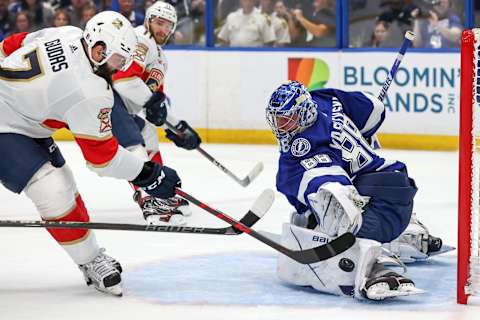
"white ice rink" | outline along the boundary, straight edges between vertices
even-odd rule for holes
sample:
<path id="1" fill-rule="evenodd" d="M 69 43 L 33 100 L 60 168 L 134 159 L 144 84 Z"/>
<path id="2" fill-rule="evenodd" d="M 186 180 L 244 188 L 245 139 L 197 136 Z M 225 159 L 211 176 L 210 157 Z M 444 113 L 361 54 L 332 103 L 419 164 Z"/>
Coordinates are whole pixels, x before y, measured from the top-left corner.
<path id="1" fill-rule="evenodd" d="M 275 276 L 275 252 L 265 245 L 246 235 L 236 236 L 214 236 L 114 231 L 97 231 L 96 235 L 101 245 L 107 248 L 107 253 L 118 259 L 124 267 L 124 297 L 118 298 L 104 295 L 85 285 L 81 273 L 44 229 L 0 229 L 0 320 L 21 319 L 136 319 L 140 320 L 161 319 L 316 319 L 410 319 L 480 319 L 480 306 L 457 306 L 455 302 L 456 258 L 455 253 L 409 268 L 409 274 L 428 294 L 380 303 L 355 301 L 351 299 L 319 294 L 307 289 L 300 289 L 283 284 Z M 204 145 L 205 149 L 220 160 L 223 164 L 242 177 L 260 160 L 266 165 L 263 173 L 247 188 L 242 188 L 195 151 L 188 152 L 168 144 L 162 144 L 161 148 L 165 163 L 175 168 L 183 179 L 183 190 L 237 218 L 241 217 L 263 188 L 274 188 L 277 156 L 276 146 L 224 145 Z M 456 246 L 457 180 L 457 152 L 434 152 L 390 151 L 383 151 L 385 156 L 402 160 L 408 165 L 410 175 L 415 178 L 419 189 L 416 200 L 415 210 L 434 235 L 441 236 L 445 243 Z M 59 145 L 74 173 L 77 183 L 93 221 L 142 223 L 141 213 L 131 198 L 132 192 L 126 182 L 98 177 L 87 169 L 77 146 L 67 142 Z M 13 194 L 0 186 L 0 218 L 19 218 L 38 219 L 35 209 L 26 197 Z M 277 192 L 275 203 L 267 215 L 254 228 L 279 233 L 282 222 L 286 221 L 290 210 L 287 201 Z M 192 225 L 225 226 L 222 222 L 193 206 Z"/>

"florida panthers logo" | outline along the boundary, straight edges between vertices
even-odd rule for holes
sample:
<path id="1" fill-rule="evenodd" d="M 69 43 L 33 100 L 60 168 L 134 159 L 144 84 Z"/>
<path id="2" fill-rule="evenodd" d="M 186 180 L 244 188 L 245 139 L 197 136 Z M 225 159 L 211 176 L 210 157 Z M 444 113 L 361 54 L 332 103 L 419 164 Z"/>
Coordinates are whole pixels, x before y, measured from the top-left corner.
<path id="1" fill-rule="evenodd" d="M 291 152 L 293 156 L 297 157 L 301 157 L 305 155 L 309 152 L 311 148 L 311 144 L 310 143 L 307 139 L 303 138 L 296 138 L 292 143 L 291 148 Z"/>
<path id="2" fill-rule="evenodd" d="M 112 110 L 111 108 L 102 108 L 99 113 L 97 117 L 100 121 L 100 126 L 99 131 L 100 133 L 104 133 L 112 130 L 112 126 L 111 121 L 110 114 Z"/>

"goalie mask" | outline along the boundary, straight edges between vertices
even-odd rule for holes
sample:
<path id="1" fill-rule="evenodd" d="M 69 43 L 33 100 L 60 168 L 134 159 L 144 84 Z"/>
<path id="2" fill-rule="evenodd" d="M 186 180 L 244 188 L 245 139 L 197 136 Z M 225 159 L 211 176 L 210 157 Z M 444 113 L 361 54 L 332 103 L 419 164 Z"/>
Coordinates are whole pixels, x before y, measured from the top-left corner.
<path id="1" fill-rule="evenodd" d="M 282 152 L 287 152 L 290 147 L 290 143 L 295 134 L 303 131 L 314 123 L 317 118 L 317 106 L 307 89 L 299 82 L 293 80 L 283 84 L 274 91 L 270 97 L 266 111 L 266 119 L 277 139 L 280 145 Z"/>

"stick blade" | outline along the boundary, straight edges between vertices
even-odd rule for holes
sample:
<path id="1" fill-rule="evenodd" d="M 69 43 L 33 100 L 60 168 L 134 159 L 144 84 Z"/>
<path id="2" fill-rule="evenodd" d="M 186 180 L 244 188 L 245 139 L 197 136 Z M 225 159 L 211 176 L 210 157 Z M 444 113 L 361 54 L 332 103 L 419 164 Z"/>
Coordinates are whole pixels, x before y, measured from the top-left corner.
<path id="1" fill-rule="evenodd" d="M 255 166 L 241 182 L 241 185 L 244 187 L 248 186 L 263 170 L 264 168 L 264 166 L 262 162 L 260 162 L 255 165 Z"/>
<path id="2" fill-rule="evenodd" d="M 274 201 L 274 191 L 270 189 L 265 189 L 255 201 L 252 206 L 248 212 L 239 222 L 246 226 L 251 227 L 266 214 L 271 207 Z M 239 230 L 235 230 L 235 233 L 237 234 L 244 233 Z"/>

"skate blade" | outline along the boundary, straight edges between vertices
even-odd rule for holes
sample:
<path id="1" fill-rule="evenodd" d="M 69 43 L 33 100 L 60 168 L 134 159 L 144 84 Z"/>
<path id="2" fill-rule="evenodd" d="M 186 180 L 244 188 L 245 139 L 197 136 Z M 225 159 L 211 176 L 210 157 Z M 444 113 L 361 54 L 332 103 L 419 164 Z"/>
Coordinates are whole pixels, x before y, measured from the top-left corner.
<path id="1" fill-rule="evenodd" d="M 168 222 L 167 222 L 160 220 L 159 216 L 155 215 L 147 216 L 146 221 L 149 225 L 162 226 L 182 226 L 186 224 L 187 222 L 185 218 L 181 215 L 177 214 L 172 216 Z"/>
<path id="2" fill-rule="evenodd" d="M 177 207 L 177 210 L 181 212 L 183 216 L 188 217 L 192 215 L 192 212 L 189 206 L 190 205 L 183 205 L 185 206 L 181 206 Z"/>
<path id="3" fill-rule="evenodd" d="M 455 250 L 456 248 L 452 246 L 446 245 L 442 245 L 441 249 L 438 251 L 429 253 L 429 257 L 434 256 L 442 254 Z"/>
<path id="4" fill-rule="evenodd" d="M 111 295 L 118 297 L 122 297 L 123 295 L 122 288 L 120 284 L 119 284 L 106 288 L 95 287 L 97 290 L 103 293 Z"/>

